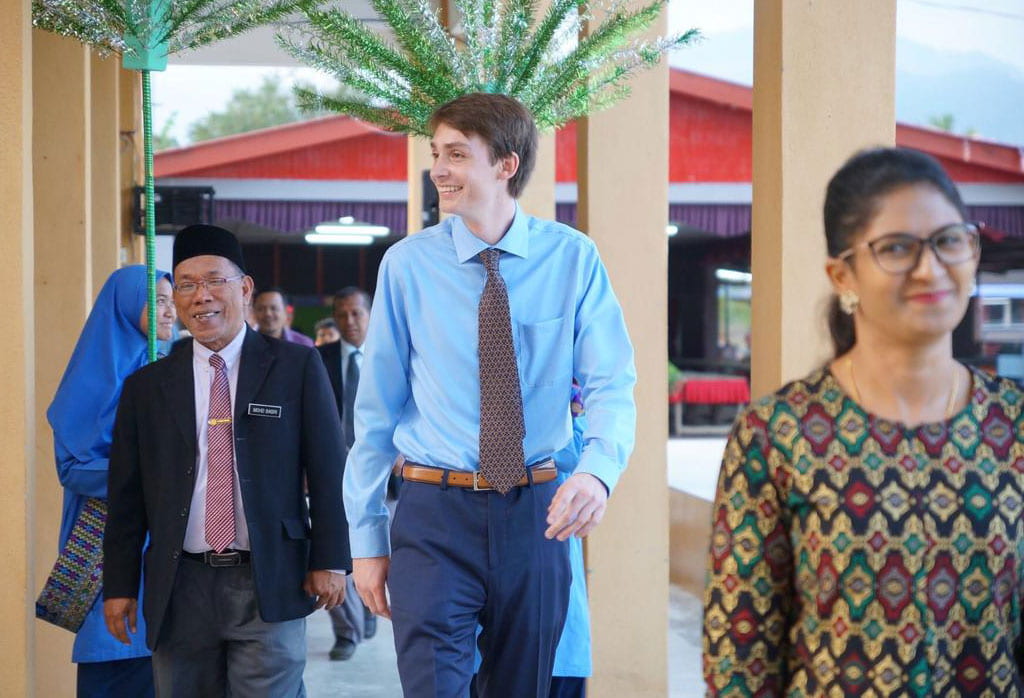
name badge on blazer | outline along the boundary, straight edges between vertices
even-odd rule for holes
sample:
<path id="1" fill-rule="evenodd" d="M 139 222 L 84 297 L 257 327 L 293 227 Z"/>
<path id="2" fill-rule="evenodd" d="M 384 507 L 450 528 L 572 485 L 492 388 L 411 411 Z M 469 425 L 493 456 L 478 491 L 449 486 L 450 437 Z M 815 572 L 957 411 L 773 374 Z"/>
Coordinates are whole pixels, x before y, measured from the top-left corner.
<path id="1" fill-rule="evenodd" d="M 268 417 L 279 418 L 281 417 L 282 410 L 281 406 L 250 403 L 248 406 L 248 416 Z"/>

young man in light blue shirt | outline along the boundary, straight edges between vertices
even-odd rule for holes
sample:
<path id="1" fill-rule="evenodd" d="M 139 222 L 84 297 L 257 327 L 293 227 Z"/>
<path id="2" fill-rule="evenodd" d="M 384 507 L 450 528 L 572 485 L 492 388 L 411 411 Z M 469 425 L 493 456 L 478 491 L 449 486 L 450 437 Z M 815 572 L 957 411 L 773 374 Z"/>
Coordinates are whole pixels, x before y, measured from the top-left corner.
<path id="1" fill-rule="evenodd" d="M 530 217 L 516 203 L 534 165 L 537 135 L 532 116 L 516 101 L 501 95 L 471 93 L 440 107 L 432 118 L 433 179 L 447 220 L 393 245 L 381 264 L 355 408 L 355 443 L 347 463 L 344 487 L 357 590 L 371 611 L 393 619 L 400 676 L 407 697 L 464 698 L 473 673 L 473 643 L 478 620 L 483 629 L 478 642 L 482 657 L 477 687 L 481 698 L 547 696 L 554 654 L 566 613 L 570 580 L 566 540 L 585 536 L 597 526 L 633 446 L 635 421 L 633 353 L 620 308 L 592 240 L 567 226 Z M 567 408 L 574 375 L 581 385 L 589 416 L 579 463 L 572 475 L 559 485 L 551 457 L 572 441 L 572 423 Z M 511 386 L 506 385 L 498 408 L 514 407 L 517 429 L 506 429 L 512 421 L 495 421 L 494 376 L 507 374 L 483 341 L 497 327 L 515 351 Z M 404 456 L 403 484 L 390 534 L 383 494 L 392 464 L 399 455 Z M 493 440 L 514 434 L 505 454 L 514 454 L 521 464 L 509 487 L 493 467 Z M 492 321 L 493 285 L 508 295 L 504 321 Z"/>

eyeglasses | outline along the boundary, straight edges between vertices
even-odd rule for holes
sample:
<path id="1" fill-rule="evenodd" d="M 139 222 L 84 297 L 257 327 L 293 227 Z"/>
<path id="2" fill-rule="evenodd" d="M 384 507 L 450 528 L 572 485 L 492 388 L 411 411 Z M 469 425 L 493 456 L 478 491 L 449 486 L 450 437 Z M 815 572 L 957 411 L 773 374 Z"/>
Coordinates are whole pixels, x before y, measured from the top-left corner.
<path id="1" fill-rule="evenodd" d="M 857 249 L 865 246 L 869 248 L 876 263 L 885 272 L 895 274 L 906 273 L 917 267 L 925 247 L 929 246 L 938 260 L 947 265 L 961 264 L 978 257 L 980 250 L 980 231 L 984 224 L 964 222 L 942 227 L 923 238 L 907 233 L 894 233 L 885 235 L 871 241 L 857 244 L 837 255 L 837 259 L 845 261 L 855 254 Z"/>
<path id="2" fill-rule="evenodd" d="M 211 292 L 217 291 L 225 286 L 229 282 L 243 278 L 243 273 L 232 277 L 213 277 L 192 281 L 181 282 L 174 285 L 174 291 L 183 296 L 190 296 L 197 292 L 200 286 L 204 287 Z"/>

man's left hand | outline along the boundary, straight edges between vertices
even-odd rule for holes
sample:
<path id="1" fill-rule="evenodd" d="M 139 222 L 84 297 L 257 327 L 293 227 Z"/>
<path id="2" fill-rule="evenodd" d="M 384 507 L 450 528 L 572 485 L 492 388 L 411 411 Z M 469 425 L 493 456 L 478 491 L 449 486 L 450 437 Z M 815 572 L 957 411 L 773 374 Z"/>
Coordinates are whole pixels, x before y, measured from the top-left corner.
<path id="1" fill-rule="evenodd" d="M 316 608 L 324 608 L 329 610 L 344 603 L 346 587 L 344 575 L 327 570 L 315 570 L 308 573 L 303 585 L 304 591 L 309 595 L 317 598 Z"/>
<path id="2" fill-rule="evenodd" d="M 545 532 L 545 537 L 549 539 L 556 538 L 563 542 L 573 535 L 582 538 L 589 534 L 600 522 L 605 512 L 608 495 L 605 485 L 595 476 L 588 473 L 578 473 L 570 477 L 559 487 L 548 508 L 547 522 L 549 526 Z"/>

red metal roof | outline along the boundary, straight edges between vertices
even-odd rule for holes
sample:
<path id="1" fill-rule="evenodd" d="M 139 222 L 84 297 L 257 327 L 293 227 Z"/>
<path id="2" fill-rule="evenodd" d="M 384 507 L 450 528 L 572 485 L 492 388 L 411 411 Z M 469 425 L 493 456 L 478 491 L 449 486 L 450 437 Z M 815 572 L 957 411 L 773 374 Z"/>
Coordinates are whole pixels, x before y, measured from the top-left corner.
<path id="1" fill-rule="evenodd" d="M 156 177 L 218 177 L 248 179 L 305 179 L 393 181 L 406 180 L 407 156 L 405 137 L 380 130 L 345 116 L 330 116 L 217 139 L 155 154 Z M 707 182 L 747 182 L 751 181 L 752 91 L 750 87 L 678 69 L 670 70 L 670 183 Z M 938 157 L 957 182 L 1024 183 L 1024 148 L 971 138 L 932 129 L 897 123 L 896 140 L 899 145 L 916 148 Z M 572 123 L 559 131 L 556 140 L 557 181 L 576 181 L 576 128 Z"/>

